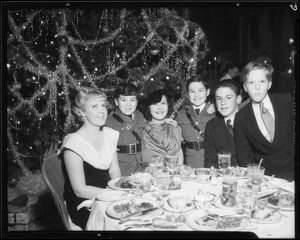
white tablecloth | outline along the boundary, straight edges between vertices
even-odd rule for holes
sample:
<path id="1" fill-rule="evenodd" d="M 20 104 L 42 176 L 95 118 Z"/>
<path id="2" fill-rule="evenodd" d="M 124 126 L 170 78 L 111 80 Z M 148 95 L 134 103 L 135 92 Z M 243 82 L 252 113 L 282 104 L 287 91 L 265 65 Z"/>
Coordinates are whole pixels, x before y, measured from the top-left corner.
<path id="1" fill-rule="evenodd" d="M 258 227 L 253 232 L 260 238 L 295 238 L 295 211 L 280 211 L 284 215 L 279 222 L 268 224 L 262 224 L 252 223 L 253 225 Z M 92 203 L 91 214 L 87 226 L 87 230 L 100 231 L 121 231 L 124 229 L 124 225 L 119 225 L 119 220 L 111 217 L 105 212 L 107 206 L 112 202 L 103 202 L 93 198 Z M 182 182 L 182 186 L 181 189 L 177 190 L 170 191 L 170 192 L 183 193 L 187 195 L 192 198 L 196 195 L 199 189 L 205 192 L 208 191 L 217 195 L 221 194 L 221 178 L 218 178 L 217 185 L 213 185 L 209 183 L 201 184 L 196 182 L 190 181 Z M 275 179 L 271 181 L 275 185 L 283 188 L 292 192 L 294 192 L 294 182 L 290 183 L 284 180 L 279 179 Z M 189 231 L 194 231 L 187 224 L 184 229 L 180 230 Z M 148 231 L 154 231 L 151 229 L 144 228 L 141 230 Z M 188 214 L 194 211 L 198 211 L 195 209 L 187 213 Z M 243 231 L 250 231 L 248 230 L 240 230 Z"/>

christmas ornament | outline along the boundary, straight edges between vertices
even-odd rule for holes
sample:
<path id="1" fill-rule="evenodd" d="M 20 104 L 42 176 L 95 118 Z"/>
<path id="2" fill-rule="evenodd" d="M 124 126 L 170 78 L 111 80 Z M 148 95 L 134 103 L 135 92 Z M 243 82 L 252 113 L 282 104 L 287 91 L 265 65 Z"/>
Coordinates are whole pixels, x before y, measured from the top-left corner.
<path id="1" fill-rule="evenodd" d="M 60 35 L 62 36 L 58 36 L 57 39 L 58 43 L 63 46 L 67 45 L 68 41 L 68 37 L 64 35 Z"/>
<path id="2" fill-rule="evenodd" d="M 156 39 L 155 39 L 151 41 L 151 49 L 156 49 L 160 47 L 160 44 L 158 40 Z"/>
<path id="3" fill-rule="evenodd" d="M 13 88 L 13 89 L 17 90 L 21 89 L 21 84 L 18 82 L 14 82 L 12 86 Z"/>
<path id="4" fill-rule="evenodd" d="M 126 43 L 126 39 L 125 36 L 121 35 L 119 36 L 118 36 L 116 40 L 117 41 L 117 45 L 120 49 L 121 48 L 125 47 Z"/>
<path id="5" fill-rule="evenodd" d="M 25 116 L 29 119 L 31 119 L 34 115 L 34 111 L 33 110 L 29 108 L 29 110 L 28 108 L 25 112 Z"/>
<path id="6" fill-rule="evenodd" d="M 41 145 L 42 143 L 43 142 L 39 139 L 37 139 L 33 141 L 33 144 L 37 147 Z"/>
<path id="7" fill-rule="evenodd" d="M 104 33 L 108 33 L 109 31 L 110 30 L 106 27 L 104 27 L 103 30 Z"/>
<path id="8" fill-rule="evenodd" d="M 156 49 L 151 49 L 150 52 L 152 55 L 158 55 L 160 53 L 160 49 L 158 48 Z"/>
<path id="9" fill-rule="evenodd" d="M 182 87 L 181 84 L 176 84 L 175 89 L 176 92 L 179 93 L 182 91 Z"/>
<path id="10" fill-rule="evenodd" d="M 17 184 L 17 179 L 15 178 L 13 178 L 8 181 L 8 186 L 11 187 L 15 187 Z"/>

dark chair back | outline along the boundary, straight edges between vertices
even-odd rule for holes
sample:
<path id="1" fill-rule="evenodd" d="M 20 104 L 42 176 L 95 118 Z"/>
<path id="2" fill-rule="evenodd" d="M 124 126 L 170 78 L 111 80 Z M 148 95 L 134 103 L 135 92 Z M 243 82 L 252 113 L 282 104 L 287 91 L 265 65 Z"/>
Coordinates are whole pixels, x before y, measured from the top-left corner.
<path id="1" fill-rule="evenodd" d="M 63 161 L 60 156 L 59 157 L 55 151 L 53 154 L 45 156 L 43 160 L 43 163 L 41 168 L 42 170 L 42 174 L 46 184 L 50 191 L 54 199 L 55 203 L 56 206 L 63 221 L 64 225 L 67 230 L 71 230 L 69 220 L 69 216 L 67 208 L 65 204 L 63 195 L 64 191 L 64 185 L 67 174 Z"/>

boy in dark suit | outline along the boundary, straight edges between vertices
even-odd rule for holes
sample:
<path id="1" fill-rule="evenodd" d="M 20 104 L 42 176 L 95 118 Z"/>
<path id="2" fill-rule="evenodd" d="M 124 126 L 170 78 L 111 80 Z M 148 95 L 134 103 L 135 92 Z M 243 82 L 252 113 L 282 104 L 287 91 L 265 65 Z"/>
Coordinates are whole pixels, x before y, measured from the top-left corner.
<path id="1" fill-rule="evenodd" d="M 231 166 L 238 166 L 235 151 L 235 146 L 233 132 L 233 125 L 236 112 L 237 113 L 239 104 L 241 103 L 242 98 L 241 94 L 241 90 L 238 84 L 233 80 L 228 79 L 220 82 L 216 85 L 215 92 L 215 97 L 216 105 L 218 112 L 217 116 L 209 121 L 206 126 L 205 134 L 204 139 L 204 154 L 205 158 L 204 167 L 209 167 L 213 166 L 218 169 L 218 160 L 217 153 L 223 151 L 230 152 L 232 156 L 231 161 Z"/>
<path id="2" fill-rule="evenodd" d="M 275 174 L 275 177 L 286 179 L 291 181 L 294 180 L 294 122 L 293 99 L 289 93 L 283 94 L 268 94 L 268 90 L 272 87 L 272 74 L 274 70 L 271 64 L 258 61 L 252 61 L 246 65 L 242 71 L 241 76 L 244 88 L 250 97 L 251 101 L 236 114 L 234 125 L 234 129 L 237 159 L 240 167 L 245 167 L 250 163 L 257 163 L 263 158 L 262 164 L 265 168 L 265 175 L 271 175 Z"/>

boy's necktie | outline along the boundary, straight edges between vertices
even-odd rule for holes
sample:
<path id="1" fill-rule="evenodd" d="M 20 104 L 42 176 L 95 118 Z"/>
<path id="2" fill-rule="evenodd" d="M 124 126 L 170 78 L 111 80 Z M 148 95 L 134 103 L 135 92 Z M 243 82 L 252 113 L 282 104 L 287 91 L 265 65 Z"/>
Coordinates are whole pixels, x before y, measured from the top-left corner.
<path id="1" fill-rule="evenodd" d="M 275 128 L 275 121 L 270 112 L 264 106 L 262 101 L 260 104 L 260 107 L 262 119 L 268 132 L 270 136 L 270 142 L 272 143 L 274 138 Z"/>
<path id="2" fill-rule="evenodd" d="M 198 108 L 195 110 L 197 115 L 199 115 L 200 111 L 200 109 Z"/>
<path id="3" fill-rule="evenodd" d="M 234 136 L 233 127 L 231 123 L 231 121 L 229 118 L 227 121 L 227 126 L 229 130 L 231 135 Z"/>

